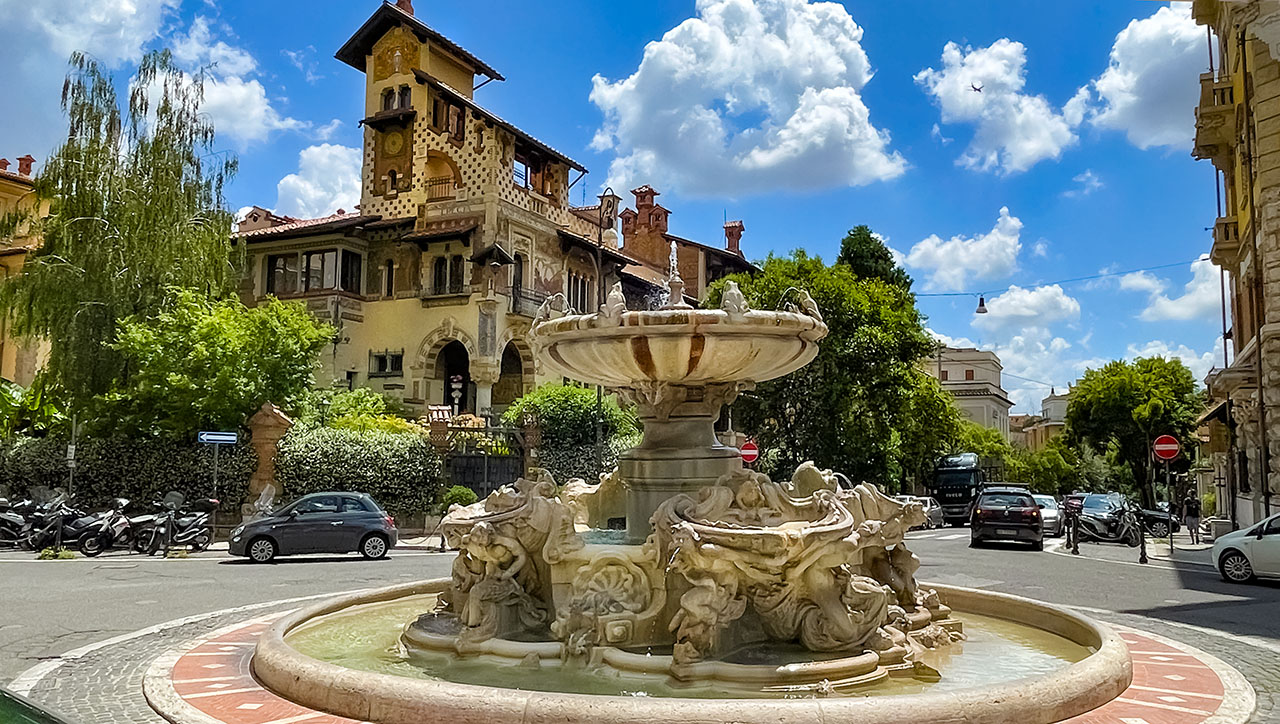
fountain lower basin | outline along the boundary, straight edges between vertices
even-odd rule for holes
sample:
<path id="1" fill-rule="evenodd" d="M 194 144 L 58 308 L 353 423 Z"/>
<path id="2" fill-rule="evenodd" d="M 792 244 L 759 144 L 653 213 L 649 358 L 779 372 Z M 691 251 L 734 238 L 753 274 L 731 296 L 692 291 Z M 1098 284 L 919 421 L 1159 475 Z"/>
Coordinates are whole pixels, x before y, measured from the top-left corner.
<path id="1" fill-rule="evenodd" d="M 854 688 L 825 697 L 811 692 L 761 691 L 748 698 L 706 682 L 688 689 L 664 676 L 601 676 L 546 667 L 524 668 L 503 656 L 468 657 L 452 679 L 446 659 L 404 660 L 375 672 L 352 667 L 369 665 L 337 658 L 335 663 L 312 658 L 293 646 L 295 638 L 306 649 L 306 636 L 324 636 L 323 627 L 337 618 L 375 616 L 376 607 L 402 605 L 405 610 L 420 610 L 421 597 L 445 592 L 450 582 L 446 579 L 396 586 L 328 601 L 285 617 L 261 638 L 252 664 L 260 682 L 280 695 L 310 707 L 361 720 L 393 724 L 430 721 L 469 722 L 669 722 L 714 721 L 759 722 L 840 720 L 884 724 L 965 721 L 1047 724 L 1089 711 L 1117 697 L 1130 683 L 1132 671 L 1126 647 L 1113 631 L 1080 615 L 1026 598 L 931 584 L 961 617 L 974 616 L 972 633 L 982 642 L 987 618 L 1012 625 L 1006 639 L 1016 640 L 1033 631 L 1050 633 L 1067 653 L 1060 658 L 1084 657 L 1056 668 L 1033 665 L 1034 674 L 969 686 L 979 680 L 950 673 L 994 668 L 968 656 L 1000 655 L 998 650 L 983 653 L 940 651 L 936 664 L 943 679 L 934 685 L 903 673 L 864 689 Z M 399 657 L 386 657 L 387 641 L 357 633 L 354 638 L 386 663 Z M 592 693 L 538 690 L 575 687 Z M 475 681 L 495 682 L 506 680 L 505 686 L 479 686 Z M 347 641 L 340 648 L 349 650 L 358 646 Z"/>

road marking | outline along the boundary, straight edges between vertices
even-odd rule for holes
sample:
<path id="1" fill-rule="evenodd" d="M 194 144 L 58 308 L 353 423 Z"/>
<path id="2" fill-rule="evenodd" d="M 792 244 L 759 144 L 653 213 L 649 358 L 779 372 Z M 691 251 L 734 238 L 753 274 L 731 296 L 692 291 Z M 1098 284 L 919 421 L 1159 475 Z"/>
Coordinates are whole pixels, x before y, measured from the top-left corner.
<path id="1" fill-rule="evenodd" d="M 1190 708 L 1152 702 L 1148 702 L 1122 697 L 1118 697 L 1114 701 L 1122 702 L 1128 704 L 1165 710 L 1199 715 L 1207 717 L 1214 713 Z"/>
<path id="2" fill-rule="evenodd" d="M 958 533 L 960 534 L 951 534 L 938 537 L 939 540 L 947 541 L 961 539 L 966 537 L 970 534 Z"/>
<path id="3" fill-rule="evenodd" d="M 258 687 L 249 687 L 251 688 L 225 689 L 216 691 L 195 693 L 185 695 L 185 699 L 205 698 L 230 694 L 234 694 L 263 691 Z"/>
<path id="4" fill-rule="evenodd" d="M 1219 695 L 1184 691 L 1137 685 L 1130 685 L 1130 689 L 1155 693 L 1166 694 L 1176 694 L 1182 696 L 1201 698 L 1216 700 L 1221 700 L 1223 697 Z"/>
<path id="5" fill-rule="evenodd" d="M 24 696 L 29 695 L 40 681 L 68 661 L 75 660 L 102 649 L 175 628 L 223 616 L 334 596 L 353 594 L 369 590 L 365 588 L 339 593 L 324 593 L 245 605 L 176 619 L 137 630 L 73 649 L 47 661 L 43 661 L 21 673 L 7 685 L 10 691 Z"/>
<path id="6" fill-rule="evenodd" d="M 234 680 L 240 677 L 237 676 L 223 676 L 219 677 L 210 677 L 189 679 L 175 680 L 174 683 L 179 684 L 215 682 Z"/>
<path id="7" fill-rule="evenodd" d="M 310 713 L 266 722 L 263 724 L 291 724 L 329 715 L 322 712 L 314 712 Z"/>

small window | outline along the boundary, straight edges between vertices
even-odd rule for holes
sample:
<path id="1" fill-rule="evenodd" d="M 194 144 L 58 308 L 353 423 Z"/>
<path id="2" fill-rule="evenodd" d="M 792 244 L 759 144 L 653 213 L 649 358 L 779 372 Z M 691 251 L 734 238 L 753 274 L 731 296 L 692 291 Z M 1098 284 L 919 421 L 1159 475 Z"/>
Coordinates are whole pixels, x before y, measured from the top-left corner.
<path id="1" fill-rule="evenodd" d="M 942 370 L 940 373 L 940 381 L 948 381 L 949 374 L 947 370 Z"/>
<path id="2" fill-rule="evenodd" d="M 447 293 L 448 285 L 448 263 L 445 257 L 439 257 L 434 260 L 433 267 L 432 292 L 438 295 Z"/>
<path id="3" fill-rule="evenodd" d="M 387 188 L 388 192 L 393 192 L 397 190 L 397 184 L 398 174 L 394 169 L 388 172 L 388 179 Z"/>
<path id="4" fill-rule="evenodd" d="M 397 377 L 403 374 L 403 352 L 389 352 L 371 354 L 369 373 L 370 377 Z"/>
<path id="5" fill-rule="evenodd" d="M 267 294 L 282 295 L 292 294 L 297 291 L 298 273 L 298 254 L 268 255 L 266 262 L 266 290 Z"/>
<path id="6" fill-rule="evenodd" d="M 304 255 L 303 272 L 303 291 L 312 291 L 337 288 L 338 271 L 337 266 L 337 250 L 330 250 L 309 252 Z"/>
<path id="7" fill-rule="evenodd" d="M 394 261 L 389 259 L 385 261 L 382 272 L 382 284 L 383 296 L 388 298 L 393 297 L 395 292 L 394 279 Z"/>
<path id="8" fill-rule="evenodd" d="M 517 157 L 513 163 L 513 184 L 518 187 L 523 188 L 528 188 L 529 182 L 529 168 L 526 162 Z"/>
<path id="9" fill-rule="evenodd" d="M 432 114 L 431 123 L 432 127 L 438 130 L 443 130 L 447 123 L 448 106 L 441 98 L 436 97 L 432 99 Z"/>
<path id="10" fill-rule="evenodd" d="M 403 109 L 407 109 L 411 108 L 411 93 L 409 85 L 402 85 L 399 90 L 399 99 L 398 108 Z"/>
<path id="11" fill-rule="evenodd" d="M 360 254 L 345 249 L 342 253 L 342 269 L 340 290 L 359 295 L 362 291 L 362 258 Z"/>
<path id="12" fill-rule="evenodd" d="M 388 89 L 384 90 L 381 97 L 381 110 L 386 111 L 394 109 L 395 99 L 395 93 L 392 89 Z"/>
<path id="13" fill-rule="evenodd" d="M 464 109 L 454 105 L 450 105 L 448 109 L 448 128 L 451 138 L 458 142 L 462 142 L 465 137 L 465 114 Z"/>
<path id="14" fill-rule="evenodd" d="M 975 375 L 974 370 L 970 369 L 965 369 L 965 381 L 972 381 L 975 379 Z"/>
<path id="15" fill-rule="evenodd" d="M 463 290 L 464 261 L 462 255 L 454 255 L 450 261 L 449 270 L 449 293 L 454 294 L 461 294 Z"/>

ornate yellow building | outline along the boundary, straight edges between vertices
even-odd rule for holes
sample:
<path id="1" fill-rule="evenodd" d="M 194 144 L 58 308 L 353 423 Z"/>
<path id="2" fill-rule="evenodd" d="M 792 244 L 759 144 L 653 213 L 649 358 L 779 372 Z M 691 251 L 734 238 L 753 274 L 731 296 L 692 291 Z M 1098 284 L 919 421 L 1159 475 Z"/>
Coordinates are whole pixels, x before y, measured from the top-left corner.
<path id="1" fill-rule="evenodd" d="M 47 345 L 32 341 L 16 339 L 11 336 L 8 319 L 0 319 L 0 378 L 29 387 L 43 360 L 43 355 L 47 350 Z M 22 210 L 29 210 L 36 201 L 32 171 L 35 158 L 27 155 L 17 159 L 17 171 L 11 171 L 8 159 L 0 158 L 0 217 Z M 22 224 L 13 237 L 0 245 L 0 271 L 5 279 L 20 273 L 28 252 L 39 246 L 39 239 L 29 233 L 30 224 Z M 47 204 L 44 204 L 39 213 L 47 213 Z"/>
<path id="2" fill-rule="evenodd" d="M 1195 158 L 1211 161 L 1215 169 L 1219 215 L 1214 224 L 1211 259 L 1222 268 L 1226 302 L 1223 314 L 1224 333 L 1234 351 L 1206 379 L 1215 403 L 1202 420 L 1206 425 L 1220 515 L 1229 516 L 1240 525 L 1247 525 L 1275 511 L 1274 491 L 1280 488 L 1280 61 L 1280 3 L 1275 0 L 1245 0 L 1241 2 L 1194 0 L 1193 15 L 1216 39 L 1206 57 L 1212 68 L 1200 76 L 1201 96 L 1196 112 Z"/>
<path id="3" fill-rule="evenodd" d="M 311 310 L 340 329 L 320 376 L 348 386 L 366 386 L 403 401 L 411 410 L 439 404 L 481 414 L 496 413 L 543 379 L 526 339 L 535 310 L 548 297 L 560 293 L 574 310 L 595 309 L 611 285 L 620 281 L 633 302 L 655 294 L 654 282 L 667 274 L 670 241 L 679 246 L 679 264 L 692 296 L 724 273 L 754 269 L 738 250 L 742 222 L 725 225 L 731 248 L 722 249 L 667 235 L 662 255 L 647 247 L 666 232 L 666 218 L 624 227 L 641 256 L 620 245 L 614 228 L 620 198 L 611 194 L 592 207 L 572 207 L 569 190 L 587 173 L 585 167 L 476 103 L 473 91 L 490 82 L 504 80 L 500 73 L 414 16 L 409 0 L 382 4 L 335 56 L 366 75 L 362 193 L 358 210 L 310 220 L 292 219 L 255 207 L 238 227 L 237 239 L 248 246 L 249 262 L 240 293 L 250 304 L 269 296 L 305 299 Z M 641 211 L 656 193 L 644 186 L 634 192 Z"/>

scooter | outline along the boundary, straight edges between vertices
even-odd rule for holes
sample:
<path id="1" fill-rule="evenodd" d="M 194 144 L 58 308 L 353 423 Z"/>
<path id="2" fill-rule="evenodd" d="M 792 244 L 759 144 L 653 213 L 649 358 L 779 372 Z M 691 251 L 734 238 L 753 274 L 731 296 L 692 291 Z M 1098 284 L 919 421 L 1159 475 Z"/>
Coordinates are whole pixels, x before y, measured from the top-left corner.
<path id="1" fill-rule="evenodd" d="M 1138 527 L 1138 520 L 1136 509 L 1126 501 L 1121 507 L 1113 508 L 1106 514 L 1091 513 L 1086 511 L 1080 513 L 1079 520 L 1080 539 L 1112 543 L 1123 543 L 1131 547 L 1139 546 L 1141 533 Z"/>
<path id="2" fill-rule="evenodd" d="M 100 518 L 100 514 L 86 515 L 81 511 L 71 507 L 68 496 L 59 496 L 35 512 L 23 528 L 21 545 L 26 549 L 37 551 L 56 545 L 60 541 L 65 546 L 75 542 Z"/>
<path id="3" fill-rule="evenodd" d="M 115 498 L 108 510 L 101 513 L 99 518 L 88 527 L 78 540 L 78 546 L 81 553 L 87 557 L 94 557 L 118 544 L 128 547 L 133 537 L 131 519 L 123 513 L 129 504 L 129 499 Z"/>
<path id="4" fill-rule="evenodd" d="M 33 499 L 27 498 L 11 504 L 6 498 L 0 498 L 0 547 L 17 547 L 21 542 L 23 531 L 28 519 L 39 506 Z"/>
<path id="5" fill-rule="evenodd" d="M 209 526 L 210 516 L 220 502 L 215 499 L 199 499 L 186 508 L 184 495 L 175 491 L 166 495 L 162 502 L 156 505 L 161 509 L 153 524 L 140 539 L 135 549 L 154 555 L 163 548 L 182 546 L 194 553 L 206 550 L 212 542 L 212 531 Z"/>

